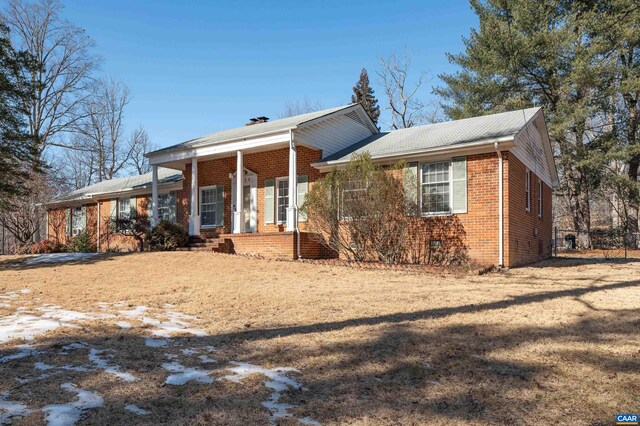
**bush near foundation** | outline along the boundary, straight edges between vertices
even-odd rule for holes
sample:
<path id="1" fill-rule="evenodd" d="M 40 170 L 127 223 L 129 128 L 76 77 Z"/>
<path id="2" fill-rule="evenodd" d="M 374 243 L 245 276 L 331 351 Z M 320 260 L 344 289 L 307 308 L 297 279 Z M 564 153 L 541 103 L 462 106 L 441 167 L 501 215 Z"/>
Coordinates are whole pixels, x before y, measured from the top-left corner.
<path id="1" fill-rule="evenodd" d="M 147 232 L 146 241 L 151 250 L 162 251 L 169 251 L 174 250 L 187 244 L 189 236 L 186 230 L 180 225 L 167 221 L 161 221 L 156 227 Z"/>

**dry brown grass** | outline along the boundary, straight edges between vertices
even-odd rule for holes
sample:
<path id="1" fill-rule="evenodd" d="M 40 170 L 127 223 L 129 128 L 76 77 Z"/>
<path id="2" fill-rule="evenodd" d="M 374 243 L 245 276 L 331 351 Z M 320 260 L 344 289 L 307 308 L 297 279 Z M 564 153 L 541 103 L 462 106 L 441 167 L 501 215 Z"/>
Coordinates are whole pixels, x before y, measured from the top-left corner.
<path id="1" fill-rule="evenodd" d="M 640 264 L 632 261 L 607 263 L 594 259 L 556 259 L 525 268 L 481 276 L 424 275 L 394 271 L 355 270 L 343 267 L 252 259 L 204 253 L 177 252 L 105 256 L 86 264 L 23 267 L 15 258 L 0 259 L 0 291 L 32 288 L 31 298 L 77 310 L 95 310 L 96 303 L 123 301 L 157 307 L 172 303 L 176 310 L 202 318 L 210 337 L 183 337 L 192 344 L 210 344 L 219 348 L 215 355 L 220 367 L 235 359 L 269 367 L 288 366 L 301 370 L 296 376 L 308 390 L 289 394 L 285 398 L 297 405 L 293 412 L 301 417 L 309 416 L 325 424 L 611 424 L 614 414 L 640 411 Z M 213 385 L 191 384 L 180 387 L 162 386 L 166 372 L 160 368 L 161 355 L 146 347 L 136 331 L 121 331 L 108 322 L 100 322 L 81 329 L 59 329 L 35 342 L 54 349 L 66 343 L 80 340 L 116 349 L 118 365 L 146 379 L 127 385 L 103 374 L 63 378 L 103 395 L 106 407 L 88 412 L 85 421 L 96 423 L 264 424 L 268 421 L 266 411 L 260 404 L 269 392 L 257 376 L 240 384 L 215 381 Z M 61 378 L 16 389 L 13 377 L 33 370 L 33 359 L 0 365 L 0 391 L 17 392 L 36 407 L 59 400 Z M 121 410 L 126 402 L 151 408 L 151 415 L 141 418 Z M 0 357 L 13 352 L 16 341 L 0 346 Z M 41 413 L 23 419 L 24 424 L 40 424 Z"/>

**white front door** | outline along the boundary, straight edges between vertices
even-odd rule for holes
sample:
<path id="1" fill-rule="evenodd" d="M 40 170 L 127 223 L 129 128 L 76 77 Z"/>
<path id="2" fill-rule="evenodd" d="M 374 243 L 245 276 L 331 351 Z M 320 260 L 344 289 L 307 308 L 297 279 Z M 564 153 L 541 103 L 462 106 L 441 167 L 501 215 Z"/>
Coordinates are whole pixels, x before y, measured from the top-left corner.
<path id="1" fill-rule="evenodd" d="M 256 233 L 257 221 L 257 175 L 254 173 L 245 169 L 245 175 L 243 181 L 243 204 L 242 209 L 243 213 L 242 217 L 245 222 L 245 232 L 252 233 Z M 236 174 L 234 173 L 232 177 L 232 229 L 234 229 L 235 216 L 233 213 L 237 211 L 236 200 Z"/>

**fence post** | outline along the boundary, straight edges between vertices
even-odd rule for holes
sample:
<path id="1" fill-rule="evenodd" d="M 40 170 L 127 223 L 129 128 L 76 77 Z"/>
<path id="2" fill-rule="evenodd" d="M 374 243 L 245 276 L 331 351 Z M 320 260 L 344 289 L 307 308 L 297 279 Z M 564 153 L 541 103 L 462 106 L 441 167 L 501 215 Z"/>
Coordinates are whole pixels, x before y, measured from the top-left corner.
<path id="1" fill-rule="evenodd" d="M 557 237 L 558 239 L 558 228 L 556 225 L 554 228 L 554 257 L 557 257 L 557 250 L 558 242 Z"/>

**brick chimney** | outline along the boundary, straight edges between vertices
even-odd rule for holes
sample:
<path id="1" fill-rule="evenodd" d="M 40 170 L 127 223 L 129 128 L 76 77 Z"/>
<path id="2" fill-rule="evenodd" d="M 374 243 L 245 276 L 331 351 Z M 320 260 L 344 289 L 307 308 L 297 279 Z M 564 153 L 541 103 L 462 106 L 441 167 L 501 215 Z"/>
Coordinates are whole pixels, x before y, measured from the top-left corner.
<path id="1" fill-rule="evenodd" d="M 248 123 L 244 124 L 247 126 L 249 126 L 257 124 L 264 123 L 268 122 L 269 118 L 265 116 L 258 116 L 260 117 L 251 118 Z"/>

